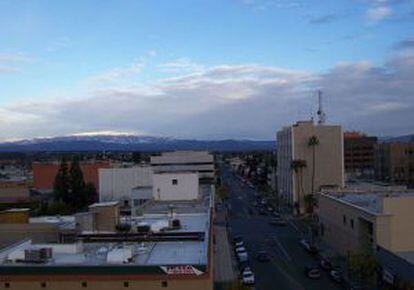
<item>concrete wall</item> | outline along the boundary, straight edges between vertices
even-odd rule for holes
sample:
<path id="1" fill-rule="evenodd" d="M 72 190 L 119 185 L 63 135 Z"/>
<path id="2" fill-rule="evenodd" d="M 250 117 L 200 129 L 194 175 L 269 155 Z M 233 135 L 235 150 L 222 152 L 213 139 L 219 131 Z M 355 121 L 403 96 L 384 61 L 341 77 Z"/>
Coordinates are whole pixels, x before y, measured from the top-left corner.
<path id="1" fill-rule="evenodd" d="M 153 195 L 155 200 L 193 200 L 198 198 L 199 192 L 199 177 L 198 173 L 161 173 L 159 174 L 153 174 Z M 177 182 L 174 185 L 174 179 Z"/>
<path id="2" fill-rule="evenodd" d="M 128 201 L 131 197 L 131 193 L 132 189 L 138 186 L 152 186 L 152 168 L 148 166 L 143 167 L 117 168 L 99 169 L 99 198 L 100 202 L 115 200 L 128 199 Z"/>
<path id="3" fill-rule="evenodd" d="M 399 197 L 385 197 L 382 201 L 382 205 L 384 213 L 388 213 L 392 214 L 391 221 L 390 235 L 391 239 L 391 243 L 390 247 L 383 247 L 393 251 L 414 251 L 414 227 L 412 223 L 414 220 L 414 196 L 401 196 Z"/>
<path id="4" fill-rule="evenodd" d="M 150 276 L 141 279 L 131 280 L 126 277 L 125 280 L 113 281 L 103 278 L 96 278 L 89 280 L 88 279 L 76 281 L 49 281 L 46 278 L 45 287 L 41 285 L 43 281 L 39 279 L 35 281 L 9 281 L 9 288 L 6 288 L 4 282 L 0 283 L 0 289 L 11 289 L 34 290 L 54 289 L 65 290 L 85 289 L 100 290 L 115 290 L 126 289 L 149 290 L 162 290 L 166 289 L 177 290 L 213 290 L 213 282 L 211 277 L 207 278 L 185 279 L 171 279 L 166 276 L 165 280 L 159 279 L 151 279 Z M 82 282 L 87 282 L 87 287 L 82 287 Z M 124 287 L 124 282 L 129 282 L 129 287 Z M 166 287 L 162 285 L 163 281 L 168 283 Z"/>

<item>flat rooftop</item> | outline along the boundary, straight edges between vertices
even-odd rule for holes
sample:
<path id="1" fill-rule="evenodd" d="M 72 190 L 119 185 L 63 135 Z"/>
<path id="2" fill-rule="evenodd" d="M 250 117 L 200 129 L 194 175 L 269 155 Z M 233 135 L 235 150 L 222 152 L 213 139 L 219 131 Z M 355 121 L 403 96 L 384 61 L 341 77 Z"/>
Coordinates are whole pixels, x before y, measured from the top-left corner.
<path id="1" fill-rule="evenodd" d="M 330 192 L 325 194 L 331 197 L 359 207 L 373 213 L 379 214 L 383 214 L 382 205 L 382 199 L 387 198 L 410 197 L 414 197 L 414 192 L 412 191 L 408 192 L 404 191 L 386 192 L 382 191 L 376 192 L 371 192 L 371 191 L 364 193 L 358 192 L 360 193 L 352 192 L 341 191 L 337 192 Z"/>

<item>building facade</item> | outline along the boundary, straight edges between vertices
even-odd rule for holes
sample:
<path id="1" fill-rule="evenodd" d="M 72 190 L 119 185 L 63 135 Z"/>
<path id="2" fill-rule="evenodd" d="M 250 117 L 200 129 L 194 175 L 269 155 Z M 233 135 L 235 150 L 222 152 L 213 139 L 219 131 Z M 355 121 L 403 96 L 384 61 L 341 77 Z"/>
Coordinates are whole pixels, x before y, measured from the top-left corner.
<path id="1" fill-rule="evenodd" d="M 301 212 L 305 212 L 305 196 L 319 191 L 322 186 L 336 186 L 343 187 L 344 183 L 343 140 L 343 134 L 340 126 L 326 125 L 316 125 L 311 121 L 301 121 L 291 126 L 285 127 L 277 133 L 277 158 L 278 162 L 277 175 L 277 182 L 279 195 L 289 204 L 296 207 Z M 302 166 L 296 169 L 292 168 L 296 161 L 301 161 Z M 311 147 L 310 142 L 311 138 L 317 140 L 317 144 Z"/>
<path id="2" fill-rule="evenodd" d="M 55 178 L 60 166 L 60 162 L 32 162 L 33 178 L 33 187 L 38 190 L 44 192 L 50 192 L 53 190 L 53 186 Z M 91 162 L 81 162 L 80 165 L 83 175 L 85 183 L 92 182 L 98 190 L 99 182 L 99 176 L 98 172 L 100 168 L 106 168 L 110 167 L 110 163 L 107 161 L 95 161 Z M 67 164 L 70 166 L 70 163 Z"/>
<path id="3" fill-rule="evenodd" d="M 198 199 L 199 195 L 199 177 L 197 172 L 175 172 L 171 173 L 153 173 L 153 198 L 156 200 L 193 200 Z"/>
<path id="4" fill-rule="evenodd" d="M 366 178 L 374 178 L 375 160 L 375 150 L 377 142 L 377 137 L 370 137 L 358 132 L 344 132 L 344 156 L 345 172 L 348 178 L 357 178 L 361 177 Z"/>
<path id="5" fill-rule="evenodd" d="M 200 180 L 210 180 L 214 179 L 215 174 L 214 157 L 212 154 L 206 151 L 176 151 L 172 152 L 164 152 L 160 155 L 156 156 L 151 156 L 151 165 L 153 168 L 154 172 L 172 172 L 185 171 L 198 172 Z"/>
<path id="6" fill-rule="evenodd" d="M 391 143 L 382 143 L 377 145 L 375 161 L 375 171 L 377 179 L 383 181 L 396 184 L 404 184 L 411 188 L 414 187 L 414 142 L 395 142 Z"/>

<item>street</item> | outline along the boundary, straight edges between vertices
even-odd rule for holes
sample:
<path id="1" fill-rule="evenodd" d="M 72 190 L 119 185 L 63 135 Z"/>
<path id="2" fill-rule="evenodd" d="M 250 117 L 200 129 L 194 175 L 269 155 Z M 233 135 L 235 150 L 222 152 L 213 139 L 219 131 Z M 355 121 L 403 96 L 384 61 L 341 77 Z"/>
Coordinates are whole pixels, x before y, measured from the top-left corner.
<path id="1" fill-rule="evenodd" d="M 264 216 L 258 214 L 257 209 L 253 206 L 253 202 L 256 201 L 255 190 L 246 185 L 233 175 L 229 169 L 223 167 L 221 170 L 221 176 L 223 183 L 229 187 L 229 210 L 228 219 L 230 236 L 240 235 L 245 242 L 249 258 L 249 263 L 253 270 L 256 280 L 256 289 L 260 290 L 287 289 L 297 290 L 308 289 L 320 290 L 325 289 L 342 289 L 339 285 L 334 282 L 328 277 L 328 273 L 321 270 L 321 278 L 314 280 L 307 278 L 304 273 L 304 267 L 310 265 L 315 265 L 319 262 L 306 252 L 301 246 L 299 242 L 302 236 L 300 232 L 290 219 L 287 226 L 273 226 L 268 223 L 273 218 L 268 215 Z M 257 253 L 262 250 L 267 251 L 271 256 L 270 262 L 264 263 L 258 262 L 255 257 Z"/>

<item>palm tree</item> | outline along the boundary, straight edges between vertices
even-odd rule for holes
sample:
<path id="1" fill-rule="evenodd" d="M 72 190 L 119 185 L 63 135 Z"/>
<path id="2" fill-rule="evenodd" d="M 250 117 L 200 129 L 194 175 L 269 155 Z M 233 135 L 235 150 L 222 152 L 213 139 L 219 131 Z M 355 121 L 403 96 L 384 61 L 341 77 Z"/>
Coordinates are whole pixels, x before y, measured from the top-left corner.
<path id="1" fill-rule="evenodd" d="M 300 201 L 301 193 L 303 193 L 303 168 L 307 168 L 307 164 L 305 160 L 297 159 L 296 160 L 292 160 L 291 167 L 294 171 L 296 176 L 297 187 L 298 191 L 298 200 L 296 204 L 297 210 L 299 214 L 300 208 Z"/>
<path id="2" fill-rule="evenodd" d="M 315 136 L 310 137 L 308 141 L 308 147 L 311 147 L 312 149 L 312 172 L 311 189 L 311 194 L 314 194 L 315 175 L 316 161 L 316 146 L 319 145 L 319 141 L 318 137 L 314 135 Z"/>

